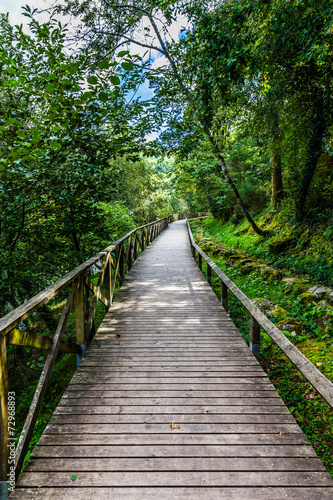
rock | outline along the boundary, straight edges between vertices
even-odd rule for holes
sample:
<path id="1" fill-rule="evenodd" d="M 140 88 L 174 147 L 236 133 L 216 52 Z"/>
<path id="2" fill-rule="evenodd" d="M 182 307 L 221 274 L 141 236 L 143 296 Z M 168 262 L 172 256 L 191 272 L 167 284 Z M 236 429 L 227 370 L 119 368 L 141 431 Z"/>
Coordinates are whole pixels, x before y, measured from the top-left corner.
<path id="1" fill-rule="evenodd" d="M 254 264 L 248 263 L 250 264 L 243 265 L 241 268 L 241 273 L 245 275 L 247 275 L 251 273 L 256 267 L 256 265 Z"/>
<path id="2" fill-rule="evenodd" d="M 328 312 L 333 312 L 333 310 L 331 306 L 331 304 L 330 306 L 327 300 L 321 300 L 318 304 L 318 306 L 322 308 L 324 310 Z"/>
<path id="3" fill-rule="evenodd" d="M 278 305 L 274 308 L 273 312 L 273 316 L 277 318 L 284 319 L 287 317 L 288 313 L 285 309 Z"/>
<path id="4" fill-rule="evenodd" d="M 237 264 L 243 261 L 243 259 L 245 259 L 244 255 L 235 254 L 229 257 L 229 261 L 233 263 L 237 263 Z"/>
<path id="5" fill-rule="evenodd" d="M 307 286 L 308 280 L 302 278 L 296 277 L 290 277 L 288 278 L 283 278 L 282 281 L 287 286 L 291 287 L 294 292 L 299 293 L 306 292 L 307 290 Z"/>
<path id="6" fill-rule="evenodd" d="M 265 267 L 260 267 L 260 271 L 264 278 L 267 279 L 278 279 L 282 277 L 282 275 L 281 271 L 279 271 L 273 268 L 268 266 L 263 266 Z"/>
<path id="7" fill-rule="evenodd" d="M 333 306 L 333 290 L 328 296 L 328 300 Z"/>
<path id="8" fill-rule="evenodd" d="M 311 303 L 315 301 L 315 297 L 313 293 L 309 292 L 306 292 L 299 295 L 300 298 L 302 303 L 306 305 Z"/>
<path id="9" fill-rule="evenodd" d="M 330 288 L 325 286 L 317 285 L 313 287 L 312 286 L 309 290 L 308 288 L 308 293 L 313 293 L 314 297 L 318 300 L 323 299 L 330 294 L 333 290 Z"/>
<path id="10" fill-rule="evenodd" d="M 296 281 L 297 278 L 284 278 L 283 277 L 282 282 L 287 284 L 288 285 L 292 286 Z"/>
<path id="11" fill-rule="evenodd" d="M 267 317 L 274 317 L 274 310 L 276 306 L 272 301 L 265 299 L 260 298 L 256 298 L 251 301 L 251 302 L 260 309 L 260 311 L 264 313 Z"/>
<path id="12" fill-rule="evenodd" d="M 276 325 L 279 329 L 283 331 L 284 330 L 290 332 L 294 332 L 298 334 L 302 333 L 303 329 L 302 324 L 297 319 L 293 318 L 287 318 L 277 323 Z"/>
<path id="13" fill-rule="evenodd" d="M 225 249 L 223 253 L 226 258 L 231 257 L 234 253 L 234 251 L 232 250 L 227 250 Z"/>

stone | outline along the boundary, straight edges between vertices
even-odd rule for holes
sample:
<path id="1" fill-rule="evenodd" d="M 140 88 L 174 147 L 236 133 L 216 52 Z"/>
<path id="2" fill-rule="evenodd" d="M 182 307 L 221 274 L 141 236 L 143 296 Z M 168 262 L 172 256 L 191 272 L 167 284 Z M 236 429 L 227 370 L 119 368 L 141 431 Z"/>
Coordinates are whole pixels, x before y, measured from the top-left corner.
<path id="1" fill-rule="evenodd" d="M 298 334 L 302 333 L 303 329 L 302 325 L 299 320 L 298 320 L 294 318 L 287 318 L 277 323 L 276 326 L 282 331 L 294 332 Z"/>
<path id="2" fill-rule="evenodd" d="M 247 275 L 254 271 L 257 266 L 257 265 L 253 263 L 254 264 L 249 263 L 247 264 L 242 266 L 241 268 L 241 272 L 242 274 Z"/>
<path id="3" fill-rule="evenodd" d="M 314 297 L 318 300 L 323 299 L 330 294 L 333 290 L 330 288 L 325 286 L 317 285 L 313 287 L 312 286 L 309 290 L 308 288 L 308 293 L 313 293 Z"/>
<path id="4" fill-rule="evenodd" d="M 278 305 L 274 308 L 273 312 L 273 316 L 282 320 L 283 319 L 285 319 L 287 317 L 288 313 L 285 309 Z"/>
<path id="5" fill-rule="evenodd" d="M 264 278 L 269 279 L 278 279 L 282 277 L 282 275 L 281 271 L 279 271 L 273 268 L 268 266 L 263 266 L 265 267 L 260 267 L 260 271 Z"/>
<path id="6" fill-rule="evenodd" d="M 251 301 L 251 302 L 260 309 L 260 311 L 264 313 L 266 316 L 270 318 L 274 317 L 274 310 L 276 306 L 272 301 L 265 299 L 260 298 L 256 298 Z"/>
<path id="7" fill-rule="evenodd" d="M 324 310 L 328 312 L 333 312 L 332 306 L 331 306 L 327 300 L 321 300 L 320 302 L 319 300 L 318 306 Z"/>
<path id="8" fill-rule="evenodd" d="M 310 304 L 310 303 L 315 301 L 315 297 L 313 293 L 309 292 L 305 292 L 299 295 L 299 296 L 303 305 L 304 303 L 305 305 Z"/>
<path id="9" fill-rule="evenodd" d="M 328 296 L 328 300 L 333 306 L 333 290 Z"/>

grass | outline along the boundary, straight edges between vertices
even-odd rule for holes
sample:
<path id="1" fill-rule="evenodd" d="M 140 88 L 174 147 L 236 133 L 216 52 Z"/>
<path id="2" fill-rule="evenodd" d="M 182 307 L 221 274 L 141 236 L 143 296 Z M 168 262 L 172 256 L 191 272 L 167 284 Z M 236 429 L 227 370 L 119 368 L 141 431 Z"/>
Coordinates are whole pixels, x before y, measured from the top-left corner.
<path id="1" fill-rule="evenodd" d="M 228 258 L 216 254 L 216 249 L 222 244 L 225 249 L 240 252 L 263 259 L 268 244 L 256 235 L 244 234 L 245 222 L 235 228 L 231 223 L 223 224 L 217 220 L 207 219 L 202 222 L 195 221 L 191 223 L 194 236 L 197 242 L 222 271 L 251 299 L 258 298 L 268 299 L 286 310 L 289 318 L 296 318 L 302 325 L 302 331 L 296 334 L 292 332 L 284 332 L 289 338 L 328 379 L 333 380 L 333 342 L 331 334 L 333 325 L 333 317 L 326 318 L 325 312 L 313 303 L 303 304 L 300 299 L 298 293 L 279 279 L 265 280 L 257 270 L 248 275 L 242 274 L 240 267 L 227 265 Z M 316 392 L 267 335 L 262 332 L 261 339 L 261 364 L 275 387 L 333 478 L 333 413 L 331 408 Z M 229 312 L 234 322 L 246 341 L 249 343 L 250 315 L 235 297 L 229 292 Z M 213 273 L 212 288 L 220 299 L 220 281 Z M 284 276 L 290 276 L 290 270 L 284 269 Z M 203 238 L 202 230 L 204 230 L 204 236 L 212 240 L 213 244 Z M 280 318 L 273 318 L 272 322 L 277 322 Z M 204 275 L 207 267 L 203 265 Z"/>

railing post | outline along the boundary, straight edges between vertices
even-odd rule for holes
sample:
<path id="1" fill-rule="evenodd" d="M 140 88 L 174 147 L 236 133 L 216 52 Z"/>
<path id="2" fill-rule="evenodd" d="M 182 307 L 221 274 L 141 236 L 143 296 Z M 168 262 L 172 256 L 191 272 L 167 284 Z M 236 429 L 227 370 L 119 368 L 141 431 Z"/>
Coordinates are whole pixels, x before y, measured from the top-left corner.
<path id="1" fill-rule="evenodd" d="M 192 244 L 191 242 L 191 249 L 192 257 L 195 258 L 195 249 L 193 245 Z"/>
<path id="2" fill-rule="evenodd" d="M 105 291 L 105 296 L 108 301 L 108 307 L 111 307 L 112 303 L 112 272 L 111 257 L 111 253 L 110 251 L 108 262 L 106 268 L 104 277 Z"/>
<path id="3" fill-rule="evenodd" d="M 120 284 L 121 286 L 125 278 L 125 272 L 124 259 L 125 255 L 124 250 L 124 245 L 123 243 L 120 247 L 119 252 L 120 252 L 119 261 L 119 268 L 120 280 Z"/>
<path id="4" fill-rule="evenodd" d="M 259 324 L 253 316 L 251 316 L 250 338 L 250 350 L 259 361 L 260 353 L 260 326 Z"/>
<path id="5" fill-rule="evenodd" d="M 81 355 L 77 354 L 77 366 L 79 366 L 85 351 L 85 345 L 86 341 L 85 334 L 85 295 L 84 276 L 82 275 L 78 278 L 79 284 L 76 292 L 75 299 L 75 306 L 76 328 L 76 344 L 81 345 Z"/>
<path id="6" fill-rule="evenodd" d="M 225 310 L 227 311 L 228 309 L 228 288 L 222 280 L 221 283 L 221 303 Z"/>
<path id="7" fill-rule="evenodd" d="M 9 439 L 8 418 L 8 374 L 7 367 L 6 344 L 6 337 L 0 333 L 0 458 L 0 490 L 3 494 L 5 499 L 6 497 L 5 491 L 7 490 L 8 468 L 9 445 L 13 444 L 15 451 L 15 441 Z"/>
<path id="8" fill-rule="evenodd" d="M 75 297 L 75 305 L 76 327 L 76 342 L 79 346 L 85 344 L 86 339 L 85 338 L 85 306 L 84 289 L 84 285 L 83 276 L 81 275 L 78 279 L 79 283 L 77 291 Z"/>
<path id="9" fill-rule="evenodd" d="M 202 271 L 202 257 L 200 253 L 198 253 L 198 265 L 200 270 Z"/>
<path id="10" fill-rule="evenodd" d="M 210 265 L 207 262 L 207 280 L 210 285 L 211 285 L 212 278 L 211 277 L 211 270 L 212 270 Z"/>

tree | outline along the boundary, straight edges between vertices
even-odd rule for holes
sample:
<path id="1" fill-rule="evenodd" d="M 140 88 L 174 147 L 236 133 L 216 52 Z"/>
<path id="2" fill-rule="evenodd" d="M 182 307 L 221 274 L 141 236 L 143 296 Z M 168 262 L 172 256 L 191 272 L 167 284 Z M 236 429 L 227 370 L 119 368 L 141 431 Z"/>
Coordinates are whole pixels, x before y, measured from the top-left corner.
<path id="1" fill-rule="evenodd" d="M 134 4 L 130 1 L 117 1 L 112 3 L 102 0 L 98 9 L 80 0 L 69 1 L 65 12 L 70 12 L 77 16 L 81 16 L 82 24 L 79 29 L 78 33 L 85 38 L 86 42 L 95 52 L 97 57 L 104 57 L 113 53 L 122 45 L 131 43 L 135 45 L 156 51 L 165 57 L 172 73 L 175 85 L 192 109 L 204 132 L 207 136 L 213 151 L 216 156 L 223 174 L 234 194 L 243 213 L 255 231 L 261 235 L 266 234 L 256 224 L 247 209 L 233 180 L 230 175 L 225 161 L 210 122 L 210 107 L 199 108 L 195 95 L 187 83 L 185 67 L 178 64 L 176 52 L 165 39 L 167 28 L 176 18 L 178 14 L 185 14 L 193 19 L 202 16 L 209 4 L 198 2 L 139 1 Z M 144 27 L 141 38 L 138 32 L 138 26 L 144 19 L 149 22 L 149 26 Z M 164 23 L 160 24 L 161 15 L 164 15 Z"/>

